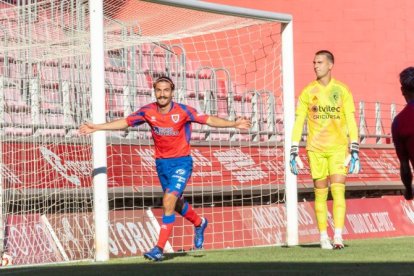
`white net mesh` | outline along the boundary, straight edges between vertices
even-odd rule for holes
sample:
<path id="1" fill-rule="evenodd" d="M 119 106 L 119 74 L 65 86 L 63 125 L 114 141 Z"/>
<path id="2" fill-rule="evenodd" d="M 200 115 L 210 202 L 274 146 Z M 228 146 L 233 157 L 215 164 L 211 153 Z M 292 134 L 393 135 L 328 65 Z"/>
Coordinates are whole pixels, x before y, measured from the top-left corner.
<path id="1" fill-rule="evenodd" d="M 205 126 L 193 125 L 192 152 L 195 163 L 192 179 L 184 195 L 198 212 L 210 220 L 205 249 L 273 244 L 282 242 L 282 236 L 267 241 L 256 237 L 257 226 L 253 221 L 258 206 L 270 206 L 283 200 L 280 190 L 283 183 L 283 136 L 281 76 L 281 23 L 205 12 L 134 0 L 111 0 L 104 2 L 105 30 L 105 92 L 107 121 L 122 118 L 153 100 L 151 84 L 160 75 L 169 75 L 176 82 L 175 100 L 202 109 L 205 113 L 231 119 L 241 116 L 250 118 L 253 123 L 251 130 L 239 132 L 234 129 L 212 129 Z M 91 174 L 91 137 L 79 136 L 77 130 L 80 123 L 91 120 L 90 84 L 89 13 L 87 1 L 65 1 L 35 1 L 31 4 L 3 3 L 0 10 L 0 62 L 1 174 L 0 190 L 2 247 L 13 256 L 15 265 L 94 258 Z M 155 172 L 152 143 L 148 126 L 144 126 L 108 133 L 108 182 L 110 205 L 110 257 L 140 255 L 156 243 L 162 192 Z M 192 248 L 192 228 L 186 221 L 177 219 L 169 251 Z"/>

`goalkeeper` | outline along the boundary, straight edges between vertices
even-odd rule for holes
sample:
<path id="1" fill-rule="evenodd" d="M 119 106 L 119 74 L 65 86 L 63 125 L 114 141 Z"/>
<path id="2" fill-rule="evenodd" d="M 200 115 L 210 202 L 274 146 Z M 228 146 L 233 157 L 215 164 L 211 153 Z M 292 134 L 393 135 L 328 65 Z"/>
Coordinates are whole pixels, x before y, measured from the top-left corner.
<path id="1" fill-rule="evenodd" d="M 410 161 L 413 168 L 414 166 L 414 130 L 412 121 L 414 117 L 414 67 L 409 67 L 400 72 L 400 78 L 401 90 L 407 104 L 404 108 L 394 119 L 392 125 L 392 136 L 398 158 L 400 162 L 400 176 L 405 188 L 404 196 L 407 201 L 413 199 L 412 181 L 413 175 L 410 166 Z"/>
<path id="2" fill-rule="evenodd" d="M 306 148 L 312 177 L 314 185 L 315 201 L 315 212 L 320 234 L 320 244 L 322 249 L 344 249 L 342 231 L 345 221 L 346 206 L 345 199 L 345 185 L 347 173 L 356 173 L 360 171 L 358 132 L 354 115 L 355 109 L 352 95 L 346 85 L 331 77 L 331 71 L 334 65 L 334 57 L 332 53 L 326 50 L 316 52 L 313 62 L 314 71 L 316 75 L 316 79 L 306 86 L 300 94 L 297 105 L 295 122 L 292 137 L 292 145 L 290 159 L 291 172 L 297 176 L 301 163 L 299 156 L 299 143 L 301 139 L 304 122 L 307 120 L 307 141 Z M 334 233 L 333 245 L 327 233 L 327 201 L 329 182 L 333 201 Z"/>

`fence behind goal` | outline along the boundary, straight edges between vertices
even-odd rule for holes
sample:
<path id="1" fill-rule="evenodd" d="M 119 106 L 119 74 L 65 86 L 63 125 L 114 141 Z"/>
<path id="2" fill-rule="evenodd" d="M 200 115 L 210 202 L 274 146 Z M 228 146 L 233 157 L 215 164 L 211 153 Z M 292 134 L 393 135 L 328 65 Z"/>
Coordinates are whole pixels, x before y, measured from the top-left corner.
<path id="1" fill-rule="evenodd" d="M 205 243 L 205 249 L 281 244 L 286 243 L 285 232 L 268 239 L 257 237 L 258 225 L 255 220 L 262 211 L 284 201 L 285 167 L 284 162 L 286 119 L 283 108 L 293 104 L 293 63 L 291 53 L 291 29 L 289 16 L 227 7 L 187 0 L 188 8 L 176 6 L 178 1 L 159 1 L 170 4 L 134 0 L 130 1 L 104 0 L 104 29 L 105 51 L 104 55 L 105 111 L 107 121 L 124 117 L 153 100 L 152 81 L 162 75 L 170 76 L 176 84 L 175 101 L 197 107 L 207 114 L 215 115 L 232 120 L 240 116 L 251 118 L 253 125 L 249 132 L 230 129 L 211 129 L 207 126 L 193 125 L 192 150 L 195 165 L 191 181 L 185 190 L 185 196 L 201 214 L 210 220 Z M 90 13 L 87 1 L 73 0 L 44 0 L 15 5 L 1 2 L 0 43 L 0 143 L 0 170 L 0 250 L 12 256 L 14 265 L 92 259 L 96 255 L 92 174 L 92 136 L 80 136 L 77 129 L 82 122 L 92 121 L 90 42 Z M 144 125 L 126 130 L 106 133 L 107 144 L 109 216 L 109 257 L 140 256 L 156 243 L 161 213 L 162 192 L 154 168 L 153 147 L 148 126 Z M 178 218 L 167 252 L 192 248 L 193 230 L 188 223 Z M 284 30 L 289 30 L 287 44 L 283 44 Z M 284 91 L 290 94 L 287 100 L 283 95 Z"/>

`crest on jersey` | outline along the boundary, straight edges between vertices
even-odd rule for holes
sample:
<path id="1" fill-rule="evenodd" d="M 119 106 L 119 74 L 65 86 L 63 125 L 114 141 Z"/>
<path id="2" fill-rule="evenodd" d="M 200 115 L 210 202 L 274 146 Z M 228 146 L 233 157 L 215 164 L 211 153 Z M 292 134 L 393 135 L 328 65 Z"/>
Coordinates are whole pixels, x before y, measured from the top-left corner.
<path id="1" fill-rule="evenodd" d="M 174 123 L 177 123 L 179 120 L 180 119 L 180 115 L 178 114 L 173 114 L 172 116 L 171 114 L 171 118 Z"/>
<path id="2" fill-rule="evenodd" d="M 330 99 L 330 100 L 333 104 L 337 104 L 339 100 L 340 96 L 340 91 L 338 89 L 334 89 L 331 94 Z"/>

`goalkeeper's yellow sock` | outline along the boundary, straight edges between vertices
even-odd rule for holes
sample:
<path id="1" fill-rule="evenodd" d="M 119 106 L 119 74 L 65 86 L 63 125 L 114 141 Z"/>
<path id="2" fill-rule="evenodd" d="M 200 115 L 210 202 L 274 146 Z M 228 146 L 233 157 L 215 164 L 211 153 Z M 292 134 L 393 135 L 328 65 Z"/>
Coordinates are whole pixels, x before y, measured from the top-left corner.
<path id="1" fill-rule="evenodd" d="M 316 188 L 314 189 L 315 197 L 315 213 L 318 225 L 319 231 L 322 232 L 327 230 L 327 206 L 328 188 Z"/>
<path id="2" fill-rule="evenodd" d="M 345 193 L 345 184 L 341 183 L 332 183 L 331 186 L 331 192 L 333 200 L 333 211 L 334 223 L 335 229 L 341 229 L 344 227 L 345 219 L 346 208 Z"/>

